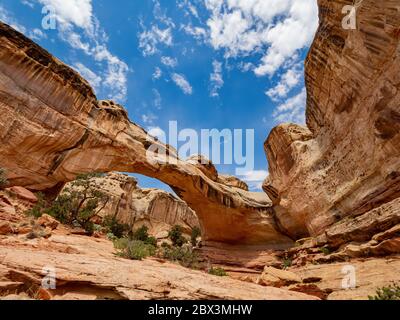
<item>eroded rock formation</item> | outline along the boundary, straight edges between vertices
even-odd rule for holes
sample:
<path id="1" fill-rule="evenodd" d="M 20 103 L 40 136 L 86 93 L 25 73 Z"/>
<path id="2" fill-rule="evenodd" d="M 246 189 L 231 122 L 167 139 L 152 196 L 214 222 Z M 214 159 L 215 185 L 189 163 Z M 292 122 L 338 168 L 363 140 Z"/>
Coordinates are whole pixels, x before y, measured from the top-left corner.
<path id="1" fill-rule="evenodd" d="M 11 185 L 24 186 L 31 190 L 53 191 L 59 189 L 65 182 L 73 180 L 78 173 L 119 171 L 140 173 L 160 180 L 171 186 L 174 190 L 198 215 L 202 231 L 203 239 L 232 243 L 262 244 L 277 247 L 285 247 L 291 244 L 292 240 L 280 232 L 271 209 L 271 203 L 266 194 L 254 194 L 246 191 L 244 185 L 227 178 L 219 179 L 213 164 L 204 165 L 195 161 L 180 161 L 173 149 L 148 136 L 144 130 L 130 121 L 124 108 L 110 101 L 98 101 L 91 87 L 77 73 L 21 34 L 1 22 L 0 27 L 0 110 L 2 116 L 0 120 L 0 166 L 8 169 L 8 178 Z M 160 150 L 164 150 L 165 154 L 152 152 L 151 146 L 157 146 Z M 176 161 L 167 162 L 167 156 Z"/>
<path id="2" fill-rule="evenodd" d="M 342 7 L 347 4 L 351 5 L 352 1 L 319 0 L 320 14 L 320 25 L 305 64 L 306 70 L 307 102 L 306 122 L 308 128 L 295 125 L 282 124 L 272 131 L 265 144 L 270 167 L 270 175 L 263 188 L 274 202 L 276 214 L 282 228 L 294 237 L 316 236 L 327 233 L 328 238 L 341 238 L 345 241 L 360 238 L 361 232 L 364 239 L 369 239 L 376 233 L 390 228 L 399 223 L 400 207 L 396 201 L 400 196 L 400 3 L 395 0 L 365 0 L 359 3 L 357 10 L 357 30 L 347 30 L 342 27 Z"/>
<path id="3" fill-rule="evenodd" d="M 115 217 L 122 223 L 129 225 L 133 230 L 145 224 L 149 229 L 150 234 L 159 238 L 165 238 L 173 225 L 181 225 L 183 232 L 189 235 L 194 227 L 199 227 L 198 219 L 194 211 L 188 207 L 186 203 L 166 191 L 155 189 L 141 189 L 137 184 L 137 180 L 133 177 L 123 174 L 111 172 L 103 177 L 92 178 L 93 186 L 100 191 L 107 195 L 107 200 L 104 207 L 99 214 L 102 217 L 111 216 Z M 72 188 L 71 184 L 67 183 L 66 188 Z"/>

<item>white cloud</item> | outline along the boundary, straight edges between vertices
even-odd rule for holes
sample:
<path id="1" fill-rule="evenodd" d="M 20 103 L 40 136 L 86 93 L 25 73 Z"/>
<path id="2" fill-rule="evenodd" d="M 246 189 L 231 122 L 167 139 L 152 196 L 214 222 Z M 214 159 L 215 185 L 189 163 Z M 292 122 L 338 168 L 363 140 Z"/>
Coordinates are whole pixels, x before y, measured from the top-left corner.
<path id="1" fill-rule="evenodd" d="M 262 189 L 262 184 L 265 179 L 268 175 L 268 171 L 262 170 L 254 170 L 246 172 L 244 175 L 241 175 L 241 179 L 249 185 L 249 189 L 253 191 L 258 191 Z"/>
<path id="2" fill-rule="evenodd" d="M 189 0 L 178 0 L 177 3 L 178 7 L 182 9 L 184 9 L 185 16 L 192 16 L 198 19 L 200 18 L 199 15 L 198 11 L 195 5 Z"/>
<path id="3" fill-rule="evenodd" d="M 272 75 L 289 59 L 295 55 L 297 51 L 306 47 L 311 43 L 318 24 L 318 9 L 316 0 L 206 0 L 205 4 L 211 15 L 207 22 L 211 45 L 216 49 L 223 49 L 227 58 L 233 57 L 246 56 L 256 53 L 264 53 L 259 64 L 254 70 L 255 74 L 259 76 Z"/>
<path id="4" fill-rule="evenodd" d="M 161 30 L 158 26 L 154 25 L 151 26 L 150 30 L 147 30 L 142 23 L 143 32 L 139 33 L 138 38 L 139 36 L 139 47 L 142 51 L 143 56 L 149 56 L 153 55 L 159 51 L 158 46 L 161 44 L 167 46 L 172 46 L 173 42 L 172 32 L 171 31 L 171 26 Z"/>
<path id="5" fill-rule="evenodd" d="M 278 100 L 286 97 L 292 89 L 296 87 L 300 82 L 303 72 L 303 68 L 299 65 L 295 65 L 290 69 L 285 72 L 281 77 L 280 82 L 274 87 L 269 89 L 266 93 L 273 101 L 278 101 Z"/>
<path id="6" fill-rule="evenodd" d="M 104 31 L 100 28 L 99 22 L 93 14 L 92 0 L 72 0 L 68 1 L 62 0 L 37 0 L 44 5 L 50 5 L 55 9 L 56 17 L 58 22 L 57 27 L 60 38 L 66 42 L 74 49 L 83 51 L 87 55 L 93 58 L 96 63 L 105 63 L 101 67 L 103 71 L 100 76 L 102 81 L 96 85 L 99 92 L 101 88 L 106 89 L 107 98 L 115 100 L 120 103 L 125 103 L 127 94 L 127 74 L 129 70 L 127 64 L 111 53 L 107 46 L 107 36 Z M 96 84 L 98 79 L 86 70 L 83 72 L 90 77 L 89 82 Z"/>
<path id="7" fill-rule="evenodd" d="M 35 7 L 34 6 L 34 3 L 29 0 L 21 0 L 22 4 L 23 4 L 30 7 L 31 8 Z"/>
<path id="8" fill-rule="evenodd" d="M 224 83 L 224 81 L 222 75 L 222 63 L 221 63 L 217 61 L 213 61 L 213 72 L 210 76 L 211 89 L 210 94 L 211 97 L 218 97 L 219 95 L 218 91 L 223 87 Z"/>
<path id="9" fill-rule="evenodd" d="M 273 113 L 273 117 L 275 121 L 280 123 L 285 122 L 292 122 L 301 124 L 305 124 L 305 115 L 306 97 L 307 97 L 305 88 L 303 88 L 300 93 L 290 98 L 285 102 L 276 108 Z"/>
<path id="10" fill-rule="evenodd" d="M 103 79 L 91 70 L 81 63 L 78 62 L 73 65 L 73 68 L 77 71 L 90 83 L 93 88 L 97 91 Z"/>
<path id="11" fill-rule="evenodd" d="M 189 82 L 187 80 L 184 75 L 175 73 L 172 74 L 172 79 L 175 83 L 186 95 L 190 95 L 193 93 L 193 89 Z"/>
<path id="12" fill-rule="evenodd" d="M 154 4 L 153 14 L 155 19 L 169 27 L 174 28 L 175 28 L 175 24 L 173 20 L 169 17 L 166 15 L 165 11 L 162 10 L 160 2 L 157 0 L 153 0 Z"/>
<path id="13" fill-rule="evenodd" d="M 152 89 L 152 90 L 154 97 L 154 105 L 157 109 L 161 109 L 162 99 L 160 92 L 156 89 Z"/>
<path id="14" fill-rule="evenodd" d="M 16 30 L 22 33 L 28 37 L 36 41 L 43 39 L 47 37 L 41 30 L 36 28 L 32 30 L 27 29 L 24 25 L 23 25 L 7 10 L 0 4 L 0 20 L 5 23 L 9 25 Z"/>
<path id="15" fill-rule="evenodd" d="M 80 28 L 85 29 L 88 33 L 92 33 L 94 30 L 94 22 L 92 4 L 92 0 L 39 0 L 40 4 L 52 6 L 55 10 L 57 19 L 59 23 L 66 25 L 72 24 Z"/>
<path id="16" fill-rule="evenodd" d="M 206 40 L 208 34 L 206 30 L 204 28 L 200 27 L 195 27 L 190 24 L 186 25 L 182 24 L 180 28 L 182 30 L 187 34 L 190 35 L 199 41 L 205 41 L 205 38 Z"/>
<path id="17" fill-rule="evenodd" d="M 172 58 L 167 56 L 163 56 L 162 58 L 161 56 L 161 63 L 165 65 L 166 66 L 173 68 L 175 68 L 178 64 L 178 62 L 176 58 Z"/>
<path id="18" fill-rule="evenodd" d="M 86 54 L 94 59 L 97 63 L 105 63 L 102 73 L 103 80 L 101 84 L 101 87 L 107 90 L 107 98 L 123 104 L 126 100 L 127 92 L 127 75 L 129 71 L 129 68 L 126 63 L 121 60 L 110 52 L 105 43 L 100 43 L 89 38 L 87 41 L 83 41 L 81 35 L 73 30 L 70 26 L 60 31 L 60 38 L 69 43 L 72 48 L 81 50 Z"/>
<path id="19" fill-rule="evenodd" d="M 158 67 L 156 67 L 154 72 L 152 76 L 153 80 L 157 80 L 161 78 L 162 74 L 162 70 Z"/>
<path id="20" fill-rule="evenodd" d="M 151 113 L 147 113 L 149 114 L 143 114 L 142 116 L 142 120 L 144 124 L 149 125 L 153 124 L 155 120 L 157 120 L 158 117 Z"/>

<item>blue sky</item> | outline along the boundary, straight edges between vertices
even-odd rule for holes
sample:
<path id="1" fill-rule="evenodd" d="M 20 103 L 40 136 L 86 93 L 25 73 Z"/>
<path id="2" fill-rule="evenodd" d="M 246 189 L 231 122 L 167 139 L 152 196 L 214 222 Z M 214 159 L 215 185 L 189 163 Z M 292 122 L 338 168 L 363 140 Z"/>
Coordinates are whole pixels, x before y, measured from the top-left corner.
<path id="1" fill-rule="evenodd" d="M 168 121 L 178 121 L 178 129 L 191 128 L 195 130 L 208 129 L 255 129 L 255 167 L 239 177 L 248 182 L 252 190 L 260 190 L 260 184 L 267 174 L 267 163 L 263 148 L 263 144 L 271 129 L 280 122 L 304 122 L 305 95 L 303 73 L 303 61 L 313 38 L 318 22 L 316 0 L 120 0 L 116 1 L 98 0 L 2 0 L 0 4 L 0 20 L 12 25 L 82 74 L 93 86 L 99 99 L 112 99 L 124 105 L 133 121 L 146 129 L 159 128 L 168 132 Z M 139 176 L 140 186 L 168 188 L 158 181 Z M 42 20 L 52 11 L 56 22 L 55 29 L 43 29 Z M 236 165 L 217 165 L 220 173 L 235 174 Z"/>

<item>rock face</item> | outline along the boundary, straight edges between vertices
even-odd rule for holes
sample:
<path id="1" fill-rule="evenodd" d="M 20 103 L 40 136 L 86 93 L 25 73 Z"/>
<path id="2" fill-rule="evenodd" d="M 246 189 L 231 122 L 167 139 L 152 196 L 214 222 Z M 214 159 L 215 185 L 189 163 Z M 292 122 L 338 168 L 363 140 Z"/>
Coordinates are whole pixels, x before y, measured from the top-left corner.
<path id="1" fill-rule="evenodd" d="M 106 206 L 100 213 L 101 217 L 110 216 L 116 217 L 120 222 L 128 224 L 133 230 L 142 225 L 149 226 L 149 233 L 159 238 L 166 237 L 171 227 L 175 225 L 180 225 L 185 233 L 191 235 L 191 230 L 195 227 L 199 227 L 199 223 L 196 215 L 194 211 L 190 209 L 186 203 L 167 192 L 156 189 L 142 189 L 138 187 L 136 179 L 120 173 L 109 173 L 103 177 L 93 178 L 93 185 L 108 196 L 108 200 Z M 68 183 L 65 187 L 71 187 Z"/>
<path id="2" fill-rule="evenodd" d="M 264 184 L 264 189 L 273 201 L 276 214 L 282 229 L 293 237 L 317 236 L 327 232 L 333 237 L 336 230 L 348 234 L 347 242 L 352 240 L 351 234 L 357 237 L 362 233 L 364 238 L 371 238 L 375 233 L 399 223 L 400 205 L 396 202 L 400 195 L 400 9 L 398 0 L 365 0 L 360 2 L 357 12 L 357 30 L 342 29 L 342 7 L 352 1 L 319 0 L 320 14 L 320 25 L 311 49 L 306 60 L 307 109 L 306 116 L 307 127 L 285 124 L 279 126 L 272 131 L 264 145 L 270 165 L 270 175 Z M 374 223 L 379 220 L 380 228 Z"/>
<path id="3" fill-rule="evenodd" d="M 212 164 L 203 167 L 196 161 L 183 161 L 177 158 L 176 151 L 152 138 L 141 128 L 130 121 L 124 108 L 110 101 L 98 101 L 87 81 L 83 79 L 74 71 L 55 58 L 46 51 L 7 25 L 0 23 L 0 112 L 2 116 L 0 120 L 0 166 L 7 169 L 10 186 L 23 186 L 31 190 L 38 190 L 53 193 L 60 190 L 65 182 L 73 180 L 78 173 L 119 171 L 138 173 L 159 179 L 169 185 L 197 214 L 202 230 L 203 240 L 233 243 L 259 244 L 276 247 L 286 247 L 292 244 L 292 240 L 280 232 L 271 209 L 271 202 L 266 195 L 251 193 L 220 180 Z"/>

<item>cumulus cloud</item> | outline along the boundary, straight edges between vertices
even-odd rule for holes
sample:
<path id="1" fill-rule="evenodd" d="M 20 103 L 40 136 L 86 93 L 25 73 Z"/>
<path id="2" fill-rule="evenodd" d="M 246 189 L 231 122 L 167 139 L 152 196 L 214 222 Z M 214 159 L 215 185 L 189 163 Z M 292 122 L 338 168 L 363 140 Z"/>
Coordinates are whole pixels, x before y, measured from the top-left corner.
<path id="1" fill-rule="evenodd" d="M 213 72 L 210 76 L 210 82 L 211 86 L 210 95 L 212 97 L 218 97 L 219 95 L 219 90 L 223 87 L 224 83 L 224 81 L 222 75 L 222 63 L 219 62 L 214 60 L 213 63 Z"/>
<path id="2" fill-rule="evenodd" d="M 124 103 L 127 95 L 127 74 L 129 70 L 127 64 L 109 51 L 107 44 L 108 38 L 106 34 L 101 28 L 99 22 L 93 13 L 92 0 L 38 0 L 42 5 L 50 6 L 54 9 L 60 38 L 66 42 L 74 49 L 83 51 L 87 55 L 93 58 L 95 62 L 104 64 L 101 68 L 105 70 L 94 77 L 91 73 L 79 66 L 84 76 L 92 77 L 88 82 L 94 82 L 97 86 L 98 91 L 103 88 L 107 93 L 107 98 L 115 100 L 120 103 Z M 101 81 L 98 81 L 100 77 Z"/>
<path id="3" fill-rule="evenodd" d="M 290 98 L 275 109 L 273 113 L 273 117 L 276 122 L 292 122 L 301 124 L 305 124 L 305 115 L 306 97 L 307 97 L 305 88 L 303 88 L 300 93 Z"/>
<path id="4" fill-rule="evenodd" d="M 69 1 L 61 0 L 37 0 L 44 5 L 53 7 L 55 11 L 58 22 L 64 25 L 72 24 L 80 28 L 85 29 L 89 33 L 93 33 L 94 29 L 94 23 L 93 10 L 91 0 L 67 0 Z"/>
<path id="5" fill-rule="evenodd" d="M 205 4 L 211 15 L 207 22 L 211 45 L 216 49 L 224 49 L 226 57 L 247 56 L 256 52 L 262 55 L 261 61 L 254 69 L 255 74 L 259 76 L 272 75 L 289 59 L 299 50 L 308 46 L 312 40 L 318 24 L 318 8 L 315 0 L 206 0 Z"/>
<path id="6" fill-rule="evenodd" d="M 185 77 L 185 76 L 181 74 L 173 73 L 172 75 L 172 79 L 179 88 L 187 95 L 191 95 L 193 92 L 193 88 Z"/>

